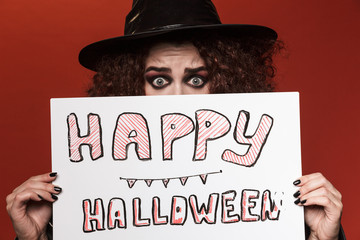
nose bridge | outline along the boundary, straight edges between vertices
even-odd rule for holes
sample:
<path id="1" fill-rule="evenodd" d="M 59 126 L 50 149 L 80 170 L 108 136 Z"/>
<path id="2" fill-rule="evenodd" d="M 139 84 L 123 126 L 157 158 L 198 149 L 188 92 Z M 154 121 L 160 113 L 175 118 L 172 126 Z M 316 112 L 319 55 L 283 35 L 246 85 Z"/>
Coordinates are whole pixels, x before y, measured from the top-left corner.
<path id="1" fill-rule="evenodd" d="M 172 94 L 175 95 L 180 95 L 184 94 L 184 87 L 182 83 L 182 80 L 180 79 L 175 78 L 174 80 L 173 78 L 173 89 Z"/>

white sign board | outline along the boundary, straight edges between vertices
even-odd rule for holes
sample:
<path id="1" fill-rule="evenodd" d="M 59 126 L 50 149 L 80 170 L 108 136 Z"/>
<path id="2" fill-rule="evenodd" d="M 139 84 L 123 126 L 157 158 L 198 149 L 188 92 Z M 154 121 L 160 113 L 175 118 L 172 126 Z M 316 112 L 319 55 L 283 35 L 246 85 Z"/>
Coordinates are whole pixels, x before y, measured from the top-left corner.
<path id="1" fill-rule="evenodd" d="M 301 175 L 299 100 L 298 93 L 258 93 L 254 94 L 234 94 L 166 96 L 116 97 L 51 99 L 52 157 L 53 171 L 59 172 L 55 184 L 64 188 L 53 208 L 54 239 L 184 239 L 228 237 L 242 239 L 304 239 L 303 207 L 296 206 L 292 195 L 296 190 L 292 182 Z"/>

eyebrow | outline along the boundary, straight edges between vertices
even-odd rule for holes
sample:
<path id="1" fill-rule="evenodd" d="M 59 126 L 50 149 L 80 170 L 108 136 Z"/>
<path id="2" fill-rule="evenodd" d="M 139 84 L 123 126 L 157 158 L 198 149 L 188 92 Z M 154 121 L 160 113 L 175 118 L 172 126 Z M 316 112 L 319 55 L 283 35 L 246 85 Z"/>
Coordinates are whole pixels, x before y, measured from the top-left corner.
<path id="1" fill-rule="evenodd" d="M 169 73 L 172 71 L 170 70 L 172 69 L 163 67 L 161 68 L 156 67 L 150 66 L 152 67 L 148 67 L 145 71 L 146 72 L 153 71 L 160 72 L 164 72 Z"/>
<path id="2" fill-rule="evenodd" d="M 203 66 L 196 68 L 185 68 L 185 72 L 184 70 L 185 73 L 189 73 L 191 74 L 196 73 L 200 71 L 206 71 L 206 68 Z"/>
<path id="3" fill-rule="evenodd" d="M 158 68 L 160 67 L 156 67 L 150 66 L 152 67 L 148 67 L 145 71 L 146 72 L 152 71 L 161 72 L 171 73 L 171 69 L 169 68 L 162 67 Z M 200 71 L 206 71 L 206 68 L 203 66 L 196 68 L 185 68 L 184 72 L 186 73 L 190 73 L 190 74 L 199 72 Z"/>

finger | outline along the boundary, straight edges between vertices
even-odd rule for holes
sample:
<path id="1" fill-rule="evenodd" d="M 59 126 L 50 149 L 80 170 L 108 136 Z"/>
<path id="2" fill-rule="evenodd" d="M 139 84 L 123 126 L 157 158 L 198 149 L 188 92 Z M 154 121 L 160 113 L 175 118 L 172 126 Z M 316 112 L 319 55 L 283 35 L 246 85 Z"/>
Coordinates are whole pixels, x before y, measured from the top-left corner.
<path id="1" fill-rule="evenodd" d="M 62 189 L 58 186 L 56 186 L 50 183 L 48 183 L 33 181 L 31 180 L 24 184 L 13 192 L 15 194 L 23 191 L 27 189 L 37 189 L 45 191 L 56 194 L 60 193 Z"/>
<path id="2" fill-rule="evenodd" d="M 27 204 L 30 200 L 35 201 L 44 201 L 53 202 L 57 200 L 57 196 L 53 194 L 46 191 L 35 189 L 28 189 L 15 195 L 12 204 L 11 209 L 25 210 Z"/>
<path id="3" fill-rule="evenodd" d="M 299 179 L 300 183 L 296 186 L 300 187 L 299 191 L 300 191 L 302 195 L 315 190 L 322 187 L 325 187 L 335 195 L 339 197 L 341 197 L 341 195 L 325 177 L 320 173 L 313 173 L 315 174 L 305 175 L 300 178 Z"/>
<path id="4" fill-rule="evenodd" d="M 13 194 L 12 200 L 10 200 L 7 206 L 7 210 L 10 216 L 13 216 L 12 212 L 16 212 L 22 216 L 24 216 L 26 211 L 26 206 L 27 202 L 31 200 L 34 201 L 42 201 L 42 200 L 36 192 L 29 189 L 26 190 L 17 194 Z"/>
<path id="5" fill-rule="evenodd" d="M 30 179 L 37 181 L 45 182 L 49 183 L 55 180 L 57 176 L 57 172 L 49 172 L 51 173 L 46 173 L 44 174 L 31 177 Z"/>
<path id="6" fill-rule="evenodd" d="M 13 190 L 14 193 L 20 192 L 27 188 L 38 188 L 42 189 L 44 188 L 40 187 L 39 188 L 39 183 L 50 183 L 56 179 L 57 173 L 51 172 L 53 173 L 48 173 L 31 177 L 26 181 L 22 184 Z M 36 185 L 37 183 L 38 185 Z"/>
<path id="7" fill-rule="evenodd" d="M 299 180 L 299 184 L 296 185 L 300 187 L 308 183 L 309 182 L 316 180 L 318 180 L 322 178 L 326 178 L 320 173 L 314 173 L 310 174 L 301 176 L 298 180 Z"/>
<path id="8" fill-rule="evenodd" d="M 300 202 L 310 199 L 320 197 L 325 197 L 329 198 L 329 200 L 333 202 L 337 207 L 341 207 L 342 205 L 341 200 L 336 197 L 332 192 L 327 189 L 323 187 L 315 190 L 304 195 L 300 195 L 298 198 L 300 199 Z"/>
<path id="9" fill-rule="evenodd" d="M 27 187 L 25 184 L 23 188 L 19 188 L 16 192 L 14 192 L 6 197 L 8 198 L 6 199 L 8 204 L 13 204 L 11 203 L 16 196 L 16 195 L 22 193 L 20 192 L 29 191 L 27 190 L 33 191 L 39 194 L 41 193 L 41 196 L 50 196 L 59 194 L 62 190 L 62 188 L 49 183 L 35 182 L 33 183 L 28 185 Z"/>
<path id="10" fill-rule="evenodd" d="M 9 194 L 6 198 L 6 204 L 7 202 L 6 208 L 8 212 L 9 212 L 12 207 L 14 196 L 14 194 Z"/>
<path id="11" fill-rule="evenodd" d="M 336 205 L 331 199 L 325 196 L 318 196 L 314 197 L 309 197 L 311 198 L 301 200 L 301 205 L 306 206 L 312 206 L 314 205 L 321 206 L 323 207 L 327 217 L 333 221 L 336 222 L 340 219 L 342 210 L 342 205 L 340 206 Z"/>
<path id="12" fill-rule="evenodd" d="M 35 190 L 35 191 L 40 199 L 43 200 L 50 202 L 54 202 L 54 201 L 58 200 L 58 196 L 57 196 L 53 193 L 45 191 L 41 191 Z"/>

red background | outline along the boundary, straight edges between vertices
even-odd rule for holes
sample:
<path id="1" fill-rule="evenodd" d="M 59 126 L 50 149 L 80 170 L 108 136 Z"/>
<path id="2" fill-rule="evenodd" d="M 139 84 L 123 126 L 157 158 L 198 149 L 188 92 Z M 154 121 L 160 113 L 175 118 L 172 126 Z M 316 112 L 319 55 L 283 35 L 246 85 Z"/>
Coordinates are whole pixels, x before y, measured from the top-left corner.
<path id="1" fill-rule="evenodd" d="M 358 122 L 360 117 L 358 94 L 360 86 L 359 80 L 360 2 L 356 0 L 327 0 L 313 1 L 263 0 L 251 1 L 227 0 L 213 0 L 224 23 L 245 23 L 265 25 L 274 28 L 287 46 L 287 50 L 277 59 L 278 73 L 278 91 L 299 91 L 301 95 L 301 122 L 303 169 L 304 174 L 320 171 L 342 192 L 344 207 L 342 223 L 349 239 L 360 239 L 358 215 L 359 211 L 357 207 L 360 195 L 358 190 L 360 165 L 358 155 L 360 127 Z M 2 231 L 0 235 L 0 239 L 13 239 L 14 233 L 5 209 L 5 196 L 30 176 L 50 171 L 50 122 L 49 99 L 53 97 L 78 97 L 85 96 L 85 91 L 92 73 L 78 65 L 77 54 L 82 47 L 89 43 L 106 38 L 122 35 L 124 19 L 131 6 L 131 1 L 101 0 L 103 1 L 67 0 L 48 1 L 2 0 L 0 4 L 0 28 L 1 132 L 1 198 L 0 218 Z"/>

